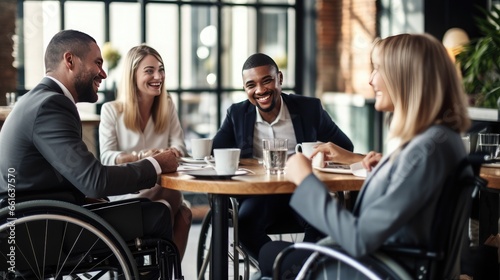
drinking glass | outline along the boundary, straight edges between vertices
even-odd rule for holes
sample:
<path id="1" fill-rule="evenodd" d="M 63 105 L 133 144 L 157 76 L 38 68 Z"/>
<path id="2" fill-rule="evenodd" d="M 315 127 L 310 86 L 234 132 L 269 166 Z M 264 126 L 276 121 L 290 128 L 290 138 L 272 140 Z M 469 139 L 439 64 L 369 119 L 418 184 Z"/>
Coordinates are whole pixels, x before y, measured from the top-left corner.
<path id="1" fill-rule="evenodd" d="M 288 139 L 282 139 L 276 138 L 274 139 L 263 139 L 263 164 L 267 174 L 275 175 L 278 174 L 284 174 L 284 170 L 287 158 L 288 147 L 287 144 Z"/>
<path id="2" fill-rule="evenodd" d="M 485 153 L 490 156 L 491 160 L 492 159 L 496 157 L 496 152 L 499 145 L 500 134 L 492 133 L 479 133 L 478 136 L 477 143 L 476 152 L 480 152 Z"/>

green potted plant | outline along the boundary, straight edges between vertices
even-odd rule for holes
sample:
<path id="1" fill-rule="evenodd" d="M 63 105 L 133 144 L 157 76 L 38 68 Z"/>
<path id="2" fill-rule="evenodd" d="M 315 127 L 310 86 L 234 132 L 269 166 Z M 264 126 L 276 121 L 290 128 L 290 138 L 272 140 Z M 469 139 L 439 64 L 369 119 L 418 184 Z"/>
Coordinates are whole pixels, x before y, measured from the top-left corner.
<path id="1" fill-rule="evenodd" d="M 456 57 L 457 61 L 460 65 L 463 75 L 463 83 L 466 91 L 471 98 L 471 105 L 478 107 L 492 108 L 499 109 L 500 84 L 500 11 L 497 7 L 493 6 L 490 11 L 478 7 L 486 17 L 482 18 L 476 17 L 477 25 L 483 36 L 475 39 L 466 44 Z"/>

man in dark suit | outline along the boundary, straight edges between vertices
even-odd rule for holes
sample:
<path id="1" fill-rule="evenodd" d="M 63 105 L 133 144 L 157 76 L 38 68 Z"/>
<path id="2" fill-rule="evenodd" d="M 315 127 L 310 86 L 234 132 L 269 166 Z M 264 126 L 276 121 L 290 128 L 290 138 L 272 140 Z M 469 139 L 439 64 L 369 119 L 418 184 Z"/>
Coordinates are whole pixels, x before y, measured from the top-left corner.
<path id="1" fill-rule="evenodd" d="M 50 193 L 67 192 L 74 193 L 74 202 L 84 204 L 86 198 L 100 198 L 110 195 L 129 193 L 154 186 L 160 173 L 176 171 L 177 163 L 174 153 L 168 151 L 140 161 L 120 166 L 103 166 L 88 150 L 82 139 L 81 121 L 75 103 L 80 102 L 96 102 L 99 84 L 108 76 L 102 68 L 103 62 L 100 50 L 93 38 L 82 32 L 71 30 L 65 30 L 56 34 L 48 44 L 45 55 L 46 77 L 33 89 L 21 97 L 4 123 L 0 135 L 0 176 L 3 183 L 0 186 L 0 198 L 7 195 L 8 188 L 7 184 L 9 176 L 15 175 L 16 200 L 21 200 L 28 195 L 44 193 L 46 198 L 51 198 Z M 170 213 L 167 207 L 160 203 L 144 202 L 142 206 L 143 220 L 143 232 L 149 236 L 167 239 L 172 239 L 172 230 L 170 220 Z M 133 227 L 142 225 L 129 225 Z"/>
<path id="2" fill-rule="evenodd" d="M 232 147 L 241 148 L 241 158 L 262 158 L 262 138 L 284 138 L 288 139 L 289 152 L 294 152 L 294 148 L 297 143 L 318 141 L 325 142 L 332 142 L 349 151 L 353 151 L 353 145 L 349 138 L 341 131 L 323 108 L 320 99 L 291 94 L 282 93 L 281 88 L 284 76 L 272 58 L 262 53 L 258 53 L 249 57 L 243 65 L 242 73 L 244 89 L 248 96 L 248 100 L 234 104 L 227 110 L 227 115 L 222 125 L 213 140 L 213 148 L 225 148 Z M 270 195 L 268 196 L 259 196 L 243 197 L 239 199 L 239 234 L 240 240 L 252 257 L 256 258 L 261 247 L 270 240 L 266 233 L 267 229 L 278 221 L 282 222 L 297 223 L 306 230 L 304 240 L 314 242 L 323 235 L 305 223 L 289 206 L 290 195 Z"/>

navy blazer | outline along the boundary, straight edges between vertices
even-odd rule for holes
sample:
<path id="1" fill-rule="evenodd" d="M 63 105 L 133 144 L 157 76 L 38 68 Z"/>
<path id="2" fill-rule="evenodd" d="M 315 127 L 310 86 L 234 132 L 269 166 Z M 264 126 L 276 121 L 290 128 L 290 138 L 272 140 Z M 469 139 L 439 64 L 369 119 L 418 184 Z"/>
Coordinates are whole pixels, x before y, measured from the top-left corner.
<path id="1" fill-rule="evenodd" d="M 57 84 L 49 78 L 44 78 L 35 88 L 20 98 L 4 123 L 0 135 L 0 154 L 2 158 L 0 162 L 0 197 L 6 195 L 9 187 L 7 183 L 9 179 L 16 178 L 10 187 L 14 186 L 17 196 L 26 191 L 77 191 L 86 196 L 93 197 L 100 197 L 133 192 L 154 186 L 157 179 L 156 171 L 152 163 L 147 160 L 140 161 L 120 166 L 103 166 L 87 148 L 82 139 L 82 131 L 80 118 L 76 107 Z"/>
<path id="2" fill-rule="evenodd" d="M 322 142 L 332 142 L 349 151 L 353 151 L 353 145 L 351 141 L 338 126 L 334 123 L 329 115 L 323 108 L 321 102 L 318 98 L 308 97 L 299 95 L 282 93 L 281 96 L 289 111 L 292 121 L 297 143 L 321 141 Z M 256 106 L 246 100 L 241 102 L 231 105 L 227 111 L 227 116 L 213 140 L 213 149 L 218 148 L 241 148 L 241 158 L 253 158 L 253 138 L 256 119 Z"/>

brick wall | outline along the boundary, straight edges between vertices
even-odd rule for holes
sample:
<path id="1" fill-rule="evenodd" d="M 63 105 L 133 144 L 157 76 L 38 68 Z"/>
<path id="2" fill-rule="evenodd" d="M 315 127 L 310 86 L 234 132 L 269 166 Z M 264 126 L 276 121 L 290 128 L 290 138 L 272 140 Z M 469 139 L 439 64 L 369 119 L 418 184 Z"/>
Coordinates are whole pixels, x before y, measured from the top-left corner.
<path id="1" fill-rule="evenodd" d="M 17 74 L 16 69 L 13 65 L 14 60 L 13 53 L 14 42 L 13 41 L 13 35 L 15 34 L 16 12 L 16 0 L 2 0 L 0 3 L 0 105 L 6 105 L 5 94 L 7 92 L 11 92 L 16 90 L 16 86 Z"/>
<path id="2" fill-rule="evenodd" d="M 376 35 L 376 5 L 375 0 L 316 0 L 317 20 L 316 26 L 317 30 L 317 95 L 319 96 L 324 92 L 337 92 L 360 93 L 367 97 L 373 97 L 373 92 L 368 83 L 369 77 L 371 71 L 370 54 L 372 43 Z"/>

